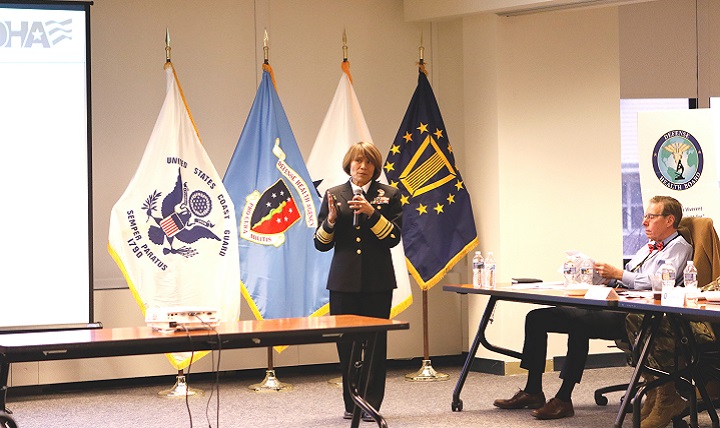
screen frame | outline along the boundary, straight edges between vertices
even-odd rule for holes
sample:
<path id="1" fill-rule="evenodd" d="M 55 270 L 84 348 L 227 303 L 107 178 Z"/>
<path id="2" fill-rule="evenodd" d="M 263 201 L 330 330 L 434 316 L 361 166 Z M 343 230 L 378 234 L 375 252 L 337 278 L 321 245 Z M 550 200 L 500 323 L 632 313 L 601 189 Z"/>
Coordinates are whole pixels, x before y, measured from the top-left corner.
<path id="1" fill-rule="evenodd" d="M 85 18 L 85 69 L 86 101 L 86 162 L 87 184 L 87 217 L 88 221 L 87 228 L 87 262 L 89 270 L 87 280 L 88 311 L 86 323 L 75 323 L 71 324 L 63 323 L 48 325 L 34 325 L 0 326 L 0 332 L 63 330 L 85 328 L 97 328 L 102 325 L 94 321 L 94 301 L 93 236 L 93 191 L 92 168 L 92 124 L 91 59 L 91 32 L 90 11 L 93 1 L 35 0 L 0 0 L 0 9 L 33 9 L 56 10 L 67 10 L 84 12 Z"/>

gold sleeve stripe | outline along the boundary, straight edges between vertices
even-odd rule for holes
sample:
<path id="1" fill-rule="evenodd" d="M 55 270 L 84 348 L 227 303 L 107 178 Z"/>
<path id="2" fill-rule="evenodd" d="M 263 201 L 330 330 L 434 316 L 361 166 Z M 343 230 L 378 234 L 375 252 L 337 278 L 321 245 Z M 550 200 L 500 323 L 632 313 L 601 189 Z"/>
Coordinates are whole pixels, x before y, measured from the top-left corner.
<path id="1" fill-rule="evenodd" d="M 384 239 L 391 233 L 394 228 L 393 224 L 384 217 L 382 215 L 378 221 L 371 229 L 376 236 L 380 239 Z"/>
<path id="2" fill-rule="evenodd" d="M 316 234 L 317 239 L 323 244 L 328 244 L 332 242 L 334 238 L 334 231 L 329 233 L 322 226 L 317 229 Z"/>

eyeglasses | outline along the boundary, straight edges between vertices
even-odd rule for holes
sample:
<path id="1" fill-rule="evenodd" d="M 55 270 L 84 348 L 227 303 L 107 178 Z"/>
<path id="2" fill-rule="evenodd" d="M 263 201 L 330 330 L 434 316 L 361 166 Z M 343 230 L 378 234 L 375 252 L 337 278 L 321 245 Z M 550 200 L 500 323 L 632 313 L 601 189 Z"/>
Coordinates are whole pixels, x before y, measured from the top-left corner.
<path id="1" fill-rule="evenodd" d="M 663 217 L 666 215 L 662 214 L 644 214 L 643 216 L 643 220 L 651 220 L 657 217 Z"/>

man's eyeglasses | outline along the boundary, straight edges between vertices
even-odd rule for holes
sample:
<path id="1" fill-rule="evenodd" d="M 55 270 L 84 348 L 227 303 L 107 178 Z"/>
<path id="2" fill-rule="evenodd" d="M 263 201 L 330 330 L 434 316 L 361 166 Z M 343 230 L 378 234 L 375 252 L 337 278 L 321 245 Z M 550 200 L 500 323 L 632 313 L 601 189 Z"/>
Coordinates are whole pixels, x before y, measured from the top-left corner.
<path id="1" fill-rule="evenodd" d="M 644 214 L 643 216 L 643 220 L 651 220 L 657 217 L 663 217 L 666 215 L 662 214 Z"/>

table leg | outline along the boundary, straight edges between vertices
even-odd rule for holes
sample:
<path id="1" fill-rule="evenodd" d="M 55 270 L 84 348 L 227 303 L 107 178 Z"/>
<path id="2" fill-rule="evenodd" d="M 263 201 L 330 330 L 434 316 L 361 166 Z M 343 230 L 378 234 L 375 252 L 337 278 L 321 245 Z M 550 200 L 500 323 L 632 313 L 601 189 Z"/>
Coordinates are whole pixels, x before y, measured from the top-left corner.
<path id="1" fill-rule="evenodd" d="M 451 406 L 452 411 L 463 411 L 463 403 L 460 398 L 460 394 L 464 386 L 466 380 L 473 360 L 480 344 L 489 350 L 520 359 L 522 355 L 520 352 L 496 346 L 492 344 L 487 340 L 486 334 L 486 329 L 491 320 L 494 309 L 498 300 L 497 296 L 490 296 L 489 300 L 482 316 L 477 332 L 467 356 L 453 393 L 453 398 Z"/>
<path id="2" fill-rule="evenodd" d="M 700 394 L 707 412 L 711 420 L 713 428 L 717 428 L 720 424 L 712 400 L 706 390 L 706 382 L 702 372 L 701 361 L 702 357 L 697 344 L 692 327 L 689 321 L 680 315 L 672 314 L 668 314 L 669 320 L 672 322 L 676 329 L 678 337 L 682 337 L 681 342 L 688 350 L 686 368 L 679 371 L 681 378 L 690 388 L 689 397 L 690 405 L 689 409 L 690 427 L 699 427 L 698 416 L 697 397 L 695 393 L 695 387 Z M 684 374 L 690 374 L 686 377 L 682 376 Z"/>
<path id="3" fill-rule="evenodd" d="M 480 343 L 481 330 L 483 329 L 483 323 L 489 310 L 492 314 L 492 309 L 495 305 L 496 301 L 493 297 L 491 297 L 486 308 L 472 344 L 465 361 L 454 390 L 452 400 L 451 408 L 453 412 L 463 410 L 463 402 L 459 397 L 467 377 L 473 359 L 479 347 Z"/>
<path id="4" fill-rule="evenodd" d="M 358 428 L 362 410 L 371 416 L 381 428 L 388 428 L 387 423 L 377 410 L 372 407 L 365 399 L 370 378 L 372 374 L 372 366 L 374 358 L 374 351 L 378 339 L 379 333 L 373 333 L 365 341 L 358 339 L 354 340 L 353 343 L 350 358 L 350 372 L 348 385 L 351 396 L 356 405 L 353 412 L 353 416 L 351 428 Z"/>
<path id="5" fill-rule="evenodd" d="M 720 426 L 720 422 L 715 408 L 712 399 L 709 395 L 705 387 L 705 381 L 703 377 L 701 372 L 697 370 L 693 377 L 696 381 L 696 386 L 701 396 L 706 410 L 711 420 L 712 427 L 717 428 Z M 695 396 L 693 400 L 692 393 L 691 398 L 691 405 L 697 410 L 697 400 Z M 697 420 L 697 412 L 695 417 Z"/>
<path id="6" fill-rule="evenodd" d="M 653 341 L 654 335 L 658 328 L 662 319 L 663 314 L 645 314 L 643 320 L 641 331 L 637 338 L 633 352 L 642 349 L 639 355 L 636 359 L 637 363 L 631 377 L 622 403 L 618 412 L 614 427 L 621 428 L 627 411 L 632 403 L 634 408 L 633 421 L 633 427 L 640 427 L 640 404 L 641 400 L 644 395 L 644 388 L 640 388 L 638 396 L 636 393 L 638 381 L 651 346 Z"/>
<path id="7" fill-rule="evenodd" d="M 8 428 L 17 428 L 17 424 L 10 415 L 11 412 L 7 409 L 7 393 L 10 364 L 4 362 L 0 364 L 0 382 L 2 385 L 2 389 L 0 389 L 0 426 Z"/>
<path id="8" fill-rule="evenodd" d="M 699 362 L 699 355 L 692 328 L 689 322 L 679 317 L 672 315 L 668 315 L 669 319 L 674 325 L 677 337 L 681 338 L 680 342 L 684 344 L 688 348 L 687 357 L 688 361 L 684 370 L 680 370 L 679 374 L 686 372 L 690 375 L 688 378 L 682 378 L 690 389 L 689 398 L 689 412 L 690 422 L 689 427 L 699 428 L 697 406 L 697 397 L 695 391 L 695 384 L 698 388 L 698 391 L 705 390 L 704 383 L 697 370 L 697 366 Z"/>
<path id="9" fill-rule="evenodd" d="M 0 365 L 0 383 L 2 386 L 0 390 L 0 410 L 7 413 L 11 413 L 7 408 L 7 396 L 9 373 L 10 367 L 10 363 L 2 362 Z"/>

